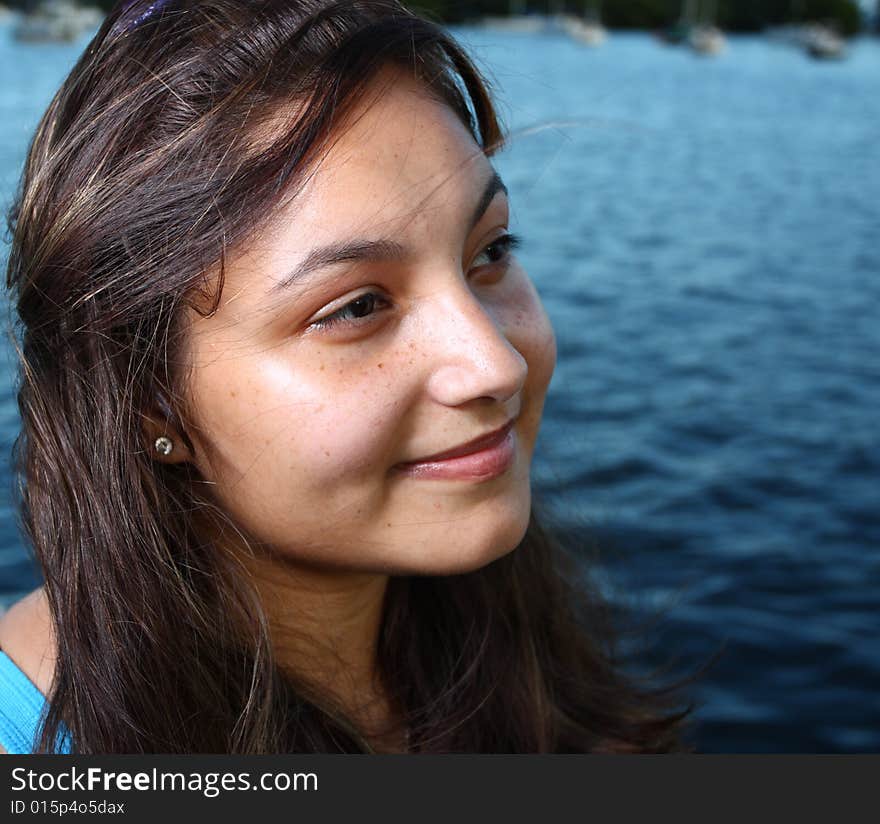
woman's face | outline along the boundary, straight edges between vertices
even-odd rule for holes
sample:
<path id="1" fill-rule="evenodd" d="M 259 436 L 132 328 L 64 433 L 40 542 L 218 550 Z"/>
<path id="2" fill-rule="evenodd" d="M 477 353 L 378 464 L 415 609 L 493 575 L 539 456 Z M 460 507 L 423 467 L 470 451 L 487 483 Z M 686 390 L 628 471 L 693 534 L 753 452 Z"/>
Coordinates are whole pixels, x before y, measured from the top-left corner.
<path id="1" fill-rule="evenodd" d="M 323 568 L 396 574 L 455 574 L 479 568 L 513 549 L 523 536 L 530 514 L 530 464 L 545 396 L 555 362 L 555 342 L 550 324 L 531 282 L 504 245 L 510 212 L 506 194 L 490 163 L 453 112 L 403 76 L 379 101 L 371 104 L 333 146 L 305 187 L 247 249 L 229 261 L 220 309 L 208 319 L 193 315 L 190 340 L 192 365 L 188 396 L 195 424 L 193 460 L 225 508 L 247 535 L 289 560 Z M 465 446 L 510 424 L 509 434 Z M 471 453 L 454 459 L 441 455 L 452 450 Z"/>

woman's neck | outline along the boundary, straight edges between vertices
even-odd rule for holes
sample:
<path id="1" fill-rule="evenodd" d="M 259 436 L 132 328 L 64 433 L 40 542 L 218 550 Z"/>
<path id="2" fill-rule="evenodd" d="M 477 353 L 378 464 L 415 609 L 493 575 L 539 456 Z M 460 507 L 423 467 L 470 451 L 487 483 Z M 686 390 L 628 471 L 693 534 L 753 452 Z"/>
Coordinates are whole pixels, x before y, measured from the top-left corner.
<path id="1" fill-rule="evenodd" d="M 383 686 L 377 664 L 377 652 L 388 580 L 388 575 L 321 570 L 264 557 L 248 560 L 248 566 L 266 612 L 276 661 L 281 668 L 312 685 L 321 694 L 327 694 L 340 703 L 368 740 L 380 751 L 395 751 L 404 747 L 405 734 Z"/>

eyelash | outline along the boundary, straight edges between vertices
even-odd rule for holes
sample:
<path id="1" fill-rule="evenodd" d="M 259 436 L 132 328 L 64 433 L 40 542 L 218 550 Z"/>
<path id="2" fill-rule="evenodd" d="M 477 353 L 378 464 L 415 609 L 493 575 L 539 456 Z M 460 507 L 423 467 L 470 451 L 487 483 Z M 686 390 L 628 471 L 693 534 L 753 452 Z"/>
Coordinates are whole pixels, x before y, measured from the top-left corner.
<path id="1" fill-rule="evenodd" d="M 387 305 L 388 301 L 380 295 L 374 292 L 367 292 L 354 299 L 338 310 L 323 318 L 319 318 L 311 323 L 311 327 L 323 330 L 340 325 L 357 326 L 373 315 L 373 311 L 354 319 L 347 319 L 346 316 L 355 305 L 367 298 L 372 299 L 373 303 L 381 303 Z M 480 256 L 493 249 L 497 249 L 500 253 L 498 258 L 485 265 L 495 265 L 508 262 L 514 250 L 521 246 L 522 240 L 520 236 L 512 233 L 506 233 L 489 244 L 480 252 Z"/>
<path id="2" fill-rule="evenodd" d="M 513 251 L 521 246 L 522 240 L 520 236 L 512 233 L 506 233 L 497 238 L 482 250 L 480 254 L 496 247 L 500 249 L 501 254 L 497 260 L 491 261 L 491 264 L 506 262 L 511 255 Z"/>

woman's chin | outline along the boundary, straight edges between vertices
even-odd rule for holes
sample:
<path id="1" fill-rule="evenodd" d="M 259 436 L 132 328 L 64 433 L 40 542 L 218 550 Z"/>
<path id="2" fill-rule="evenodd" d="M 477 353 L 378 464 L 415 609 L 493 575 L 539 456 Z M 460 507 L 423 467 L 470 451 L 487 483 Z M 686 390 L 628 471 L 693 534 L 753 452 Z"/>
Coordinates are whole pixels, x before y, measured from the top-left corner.
<path id="1" fill-rule="evenodd" d="M 404 568 L 396 574 L 443 576 L 464 574 L 478 570 L 505 556 L 517 548 L 521 542 L 528 526 L 530 510 L 530 501 L 527 496 L 525 500 L 513 502 L 511 507 L 493 511 L 489 517 L 466 519 L 430 536 L 425 535 L 413 546 L 414 550 L 401 564 Z"/>

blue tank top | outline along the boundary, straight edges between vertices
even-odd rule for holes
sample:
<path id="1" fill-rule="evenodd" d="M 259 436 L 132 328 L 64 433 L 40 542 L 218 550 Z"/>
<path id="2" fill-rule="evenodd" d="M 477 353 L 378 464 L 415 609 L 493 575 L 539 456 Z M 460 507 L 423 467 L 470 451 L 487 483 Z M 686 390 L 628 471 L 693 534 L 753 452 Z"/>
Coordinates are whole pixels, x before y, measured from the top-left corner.
<path id="1" fill-rule="evenodd" d="M 0 650 L 0 744 L 11 754 L 28 754 L 32 752 L 38 731 L 41 727 L 47 702 L 44 696 L 15 663 L 4 652 Z M 66 753 L 70 752 L 70 737 L 65 729 L 59 733 L 57 752 Z"/>

